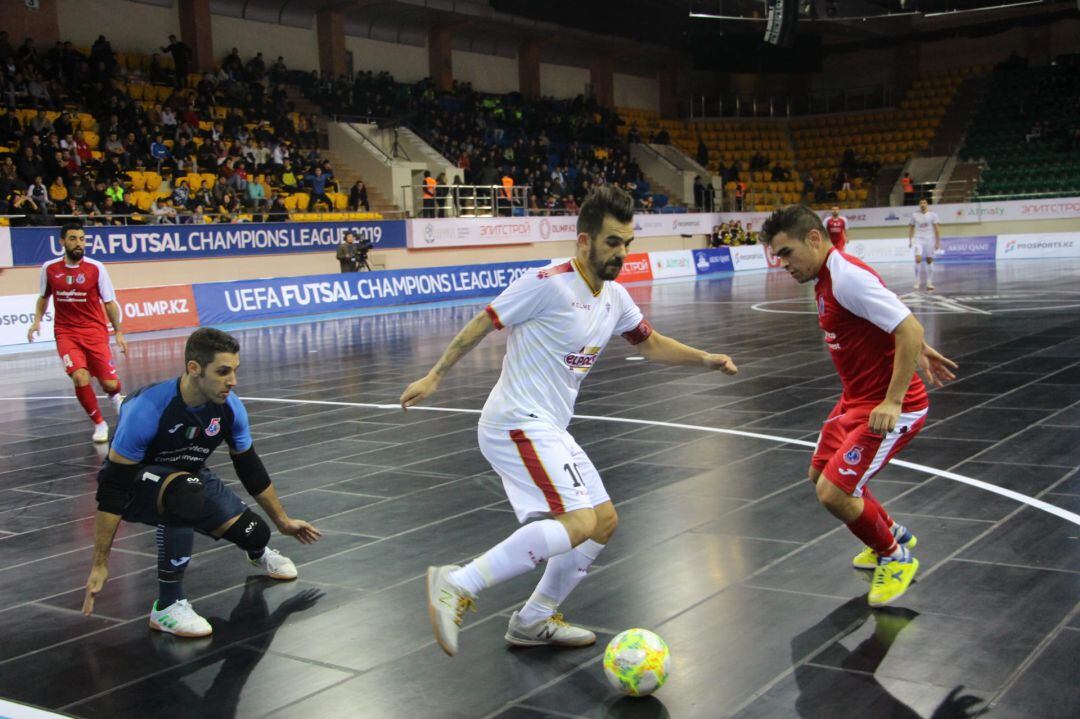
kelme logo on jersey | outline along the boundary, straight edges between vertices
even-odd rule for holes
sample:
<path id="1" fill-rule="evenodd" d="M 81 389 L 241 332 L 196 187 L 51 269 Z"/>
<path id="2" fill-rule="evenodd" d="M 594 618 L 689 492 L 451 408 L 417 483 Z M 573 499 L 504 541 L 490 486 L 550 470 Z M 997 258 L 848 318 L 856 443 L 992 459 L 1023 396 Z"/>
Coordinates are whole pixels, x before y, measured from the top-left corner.
<path id="1" fill-rule="evenodd" d="M 588 372 L 595 362 L 601 349 L 599 346 L 582 347 L 578 352 L 568 354 L 563 358 L 569 369 L 575 372 L 584 374 Z"/>
<path id="2" fill-rule="evenodd" d="M 220 418 L 216 417 L 211 420 L 209 425 L 204 430 L 206 436 L 212 437 L 217 435 L 220 431 Z"/>
<path id="3" fill-rule="evenodd" d="M 860 446 L 854 446 L 842 456 L 845 462 L 851 465 L 855 465 L 859 464 L 862 458 L 862 454 L 863 448 Z"/>

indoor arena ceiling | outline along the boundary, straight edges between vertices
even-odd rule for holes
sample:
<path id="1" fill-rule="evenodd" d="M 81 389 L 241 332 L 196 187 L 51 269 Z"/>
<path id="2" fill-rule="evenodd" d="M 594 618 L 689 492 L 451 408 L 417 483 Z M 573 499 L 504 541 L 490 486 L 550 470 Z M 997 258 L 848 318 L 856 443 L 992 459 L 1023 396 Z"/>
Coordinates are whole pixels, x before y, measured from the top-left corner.
<path id="1" fill-rule="evenodd" d="M 708 66 L 711 54 L 721 57 L 759 51 L 764 30 L 765 2 L 756 0 L 211 0 L 212 13 L 300 27 L 311 27 L 316 12 L 328 8 L 343 10 L 347 35 L 424 47 L 431 27 L 453 27 L 455 49 L 514 58 L 522 41 L 541 41 L 541 61 L 587 67 L 598 51 L 613 55 L 619 72 L 649 73 L 673 59 L 693 57 L 697 67 Z M 797 48 L 890 44 L 914 36 L 924 39 L 954 35 L 999 32 L 1019 24 L 1048 22 L 1061 17 L 1080 17 L 1076 0 L 802 0 L 796 36 Z M 176 0 L 138 0 L 152 4 L 172 6 Z"/>

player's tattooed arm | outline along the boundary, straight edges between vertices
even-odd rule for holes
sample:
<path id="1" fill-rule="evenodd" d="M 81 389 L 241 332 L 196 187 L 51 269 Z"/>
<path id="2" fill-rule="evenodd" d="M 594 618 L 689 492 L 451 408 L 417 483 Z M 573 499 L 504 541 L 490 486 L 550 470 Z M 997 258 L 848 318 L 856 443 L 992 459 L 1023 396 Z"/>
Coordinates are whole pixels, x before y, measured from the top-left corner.
<path id="1" fill-rule="evenodd" d="M 495 329 L 492 319 L 486 311 L 482 311 L 467 323 L 450 343 L 438 361 L 424 377 L 410 384 L 400 397 L 400 403 L 403 409 L 417 404 L 435 392 L 441 379 L 445 373 Z"/>

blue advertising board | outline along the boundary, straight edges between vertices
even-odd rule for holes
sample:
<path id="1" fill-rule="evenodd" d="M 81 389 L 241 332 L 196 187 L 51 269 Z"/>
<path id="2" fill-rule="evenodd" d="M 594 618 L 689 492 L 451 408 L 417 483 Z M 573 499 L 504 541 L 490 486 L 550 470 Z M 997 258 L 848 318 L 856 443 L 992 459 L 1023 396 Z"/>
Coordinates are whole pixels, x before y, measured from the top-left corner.
<path id="1" fill-rule="evenodd" d="M 402 221 L 343 221 L 339 222 L 238 223 L 228 224 L 114 226 L 85 228 L 87 238 L 86 255 L 103 262 L 185 259 L 308 252 L 332 252 L 343 239 L 345 230 L 354 230 L 360 239 L 368 239 L 377 249 L 406 248 L 406 223 Z M 10 232 L 14 266 L 37 266 L 62 254 L 58 227 L 14 228 Z"/>
<path id="2" fill-rule="evenodd" d="M 996 256 L 997 236 L 973 236 L 971 237 L 945 237 L 941 238 L 942 253 L 935 256 L 936 261 L 947 262 L 961 262 L 994 261 Z"/>
<path id="3" fill-rule="evenodd" d="M 200 284 L 193 287 L 200 321 L 204 324 L 212 324 L 313 314 L 346 310 L 497 295 L 514 280 L 532 269 L 550 264 L 547 259 L 493 264 L 410 269 L 263 279 Z"/>
<path id="4" fill-rule="evenodd" d="M 734 271 L 730 250 L 726 247 L 699 249 L 693 250 L 694 265 L 698 274 L 707 274 L 719 272 L 730 272 Z"/>

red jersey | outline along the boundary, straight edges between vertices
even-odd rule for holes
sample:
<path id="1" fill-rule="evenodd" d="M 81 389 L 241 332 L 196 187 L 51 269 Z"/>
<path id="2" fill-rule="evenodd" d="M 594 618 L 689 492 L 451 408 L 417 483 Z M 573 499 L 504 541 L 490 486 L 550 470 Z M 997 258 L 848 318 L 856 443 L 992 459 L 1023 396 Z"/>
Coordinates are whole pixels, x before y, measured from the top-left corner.
<path id="1" fill-rule="evenodd" d="M 818 275 L 815 290 L 819 324 L 824 332 L 825 341 L 844 387 L 841 402 L 851 406 L 866 405 L 875 406 L 884 400 L 892 377 L 895 343 L 892 332 L 912 313 L 895 294 L 887 289 L 877 273 L 858 259 L 832 249 Z M 902 405 L 902 412 L 911 412 L 929 407 L 927 392 L 921 379 L 914 372 Z"/>
<path id="2" fill-rule="evenodd" d="M 65 256 L 44 263 L 41 270 L 40 295 L 46 297 L 52 296 L 54 301 L 55 335 L 77 335 L 85 337 L 108 337 L 108 331 L 102 303 L 116 301 L 116 294 L 107 271 L 102 263 L 85 257 L 74 265 L 67 264 Z"/>
<path id="3" fill-rule="evenodd" d="M 847 218 L 841 216 L 833 217 L 830 215 L 825 222 L 832 244 L 838 250 L 843 251 L 846 241 Z"/>

